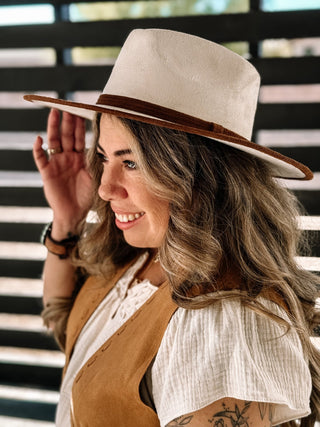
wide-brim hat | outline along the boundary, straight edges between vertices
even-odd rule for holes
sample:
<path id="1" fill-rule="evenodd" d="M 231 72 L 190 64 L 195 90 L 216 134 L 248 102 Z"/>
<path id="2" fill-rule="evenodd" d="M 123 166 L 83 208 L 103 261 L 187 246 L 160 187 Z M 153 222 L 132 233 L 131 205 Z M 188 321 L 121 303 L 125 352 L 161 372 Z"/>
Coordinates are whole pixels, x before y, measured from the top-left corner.
<path id="1" fill-rule="evenodd" d="M 25 99 L 40 105 L 68 112 L 92 120 L 96 112 L 107 113 L 122 117 L 203 136 L 215 140 L 251 154 L 269 163 L 275 177 L 310 180 L 314 175 L 305 165 L 263 146 L 250 142 L 260 85 L 260 77 L 257 71 L 250 63 L 240 56 L 218 44 L 192 35 L 168 30 L 152 29 L 137 29 L 130 33 L 121 50 L 105 87 L 95 104 L 83 103 L 35 95 L 25 95 Z"/>

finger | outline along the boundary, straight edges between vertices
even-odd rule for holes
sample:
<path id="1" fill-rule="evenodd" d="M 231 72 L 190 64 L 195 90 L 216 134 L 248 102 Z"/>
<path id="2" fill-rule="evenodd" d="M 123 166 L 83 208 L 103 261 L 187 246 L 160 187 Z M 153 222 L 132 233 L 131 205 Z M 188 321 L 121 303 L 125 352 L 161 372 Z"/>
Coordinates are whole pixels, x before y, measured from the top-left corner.
<path id="1" fill-rule="evenodd" d="M 73 151 L 74 147 L 75 139 L 75 121 L 76 117 L 70 113 L 64 112 L 63 115 L 61 125 L 61 139 L 62 147 L 63 151 Z"/>
<path id="2" fill-rule="evenodd" d="M 45 152 L 42 148 L 43 140 L 40 136 L 37 136 L 33 146 L 33 154 L 34 160 L 39 171 L 40 171 L 46 167 L 48 163 L 48 160 Z"/>
<path id="3" fill-rule="evenodd" d="M 78 152 L 83 152 L 85 149 L 85 119 L 84 119 L 80 117 L 76 117 L 75 122 L 75 137 L 74 150 Z"/>
<path id="4" fill-rule="evenodd" d="M 60 114 L 58 110 L 52 109 L 49 114 L 48 119 L 47 126 L 47 130 L 48 144 L 49 148 L 57 148 L 61 147 L 60 132 Z"/>

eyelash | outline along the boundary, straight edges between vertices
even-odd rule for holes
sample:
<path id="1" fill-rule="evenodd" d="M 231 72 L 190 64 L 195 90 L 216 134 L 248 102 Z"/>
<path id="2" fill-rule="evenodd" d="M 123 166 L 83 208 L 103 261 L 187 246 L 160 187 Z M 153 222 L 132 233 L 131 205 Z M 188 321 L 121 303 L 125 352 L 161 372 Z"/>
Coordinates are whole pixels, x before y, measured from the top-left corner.
<path id="1" fill-rule="evenodd" d="M 96 152 L 96 155 L 98 159 L 101 163 L 103 163 L 107 162 L 107 160 L 106 156 L 105 156 L 101 153 L 100 152 Z"/>
<path id="2" fill-rule="evenodd" d="M 137 168 L 137 166 L 135 162 L 130 160 L 126 160 L 122 163 L 125 163 L 127 168 L 131 170 L 136 170 Z"/>
<path id="3" fill-rule="evenodd" d="M 129 170 L 136 170 L 137 168 L 137 166 L 135 162 L 131 160 L 124 160 L 123 162 Z M 108 160 L 106 156 L 102 153 L 97 151 L 96 154 L 96 155 L 98 159 L 101 163 L 105 163 L 109 161 Z"/>

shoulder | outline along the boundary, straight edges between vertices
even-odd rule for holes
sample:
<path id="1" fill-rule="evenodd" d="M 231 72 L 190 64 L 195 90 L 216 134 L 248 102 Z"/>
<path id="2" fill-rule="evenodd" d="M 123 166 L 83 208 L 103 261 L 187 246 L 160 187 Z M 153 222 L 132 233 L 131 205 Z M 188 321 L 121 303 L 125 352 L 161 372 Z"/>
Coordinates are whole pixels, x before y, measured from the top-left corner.
<path id="1" fill-rule="evenodd" d="M 193 353 L 198 351 L 209 358 L 229 357 L 229 352 L 240 361 L 245 362 L 245 355 L 251 353 L 256 359 L 260 355 L 277 358 L 286 352 L 297 352 L 303 356 L 302 345 L 298 334 L 293 327 L 288 329 L 290 320 L 285 309 L 269 299 L 259 297 L 258 301 L 264 308 L 285 321 L 281 323 L 269 316 L 261 313 L 246 305 L 239 299 L 229 298 L 219 300 L 209 306 L 199 309 L 187 309 L 179 308 L 173 316 L 169 324 L 160 347 L 160 351 L 168 352 L 176 348 L 177 352 L 188 351 L 192 348 Z"/>
<path id="2" fill-rule="evenodd" d="M 224 341 L 230 339 L 236 340 L 240 333 L 243 339 L 245 336 L 250 341 L 254 335 L 259 334 L 260 338 L 267 338 L 285 335 L 287 329 L 284 325 L 277 322 L 270 317 L 261 314 L 246 305 L 238 298 L 226 298 L 217 301 L 201 309 L 188 309 L 178 308 L 171 320 L 166 331 L 164 339 L 177 339 L 180 335 L 184 336 L 186 341 L 199 339 L 199 335 L 204 336 L 208 339 L 213 339 L 216 341 Z M 288 315 L 285 309 L 269 299 L 259 297 L 258 300 L 263 307 L 280 318 L 290 323 Z M 297 336 L 292 330 L 290 336 Z"/>
<path id="3" fill-rule="evenodd" d="M 225 299 L 202 309 L 194 310 L 178 309 L 171 319 L 162 341 L 152 369 L 152 375 L 155 404 L 160 413 L 174 415 L 174 407 L 182 406 L 185 413 L 199 409 L 225 396 L 232 396 L 243 400 L 285 403 L 296 408 L 307 405 L 311 388 L 311 382 L 308 364 L 304 357 L 301 343 L 297 334 L 292 328 L 288 332 L 284 326 L 267 317 L 257 313 L 237 300 Z M 284 309 L 273 302 L 262 299 L 265 306 L 286 320 L 287 315 Z M 302 384 L 299 389 L 293 384 Z M 168 400 L 166 396 L 171 396 Z"/>

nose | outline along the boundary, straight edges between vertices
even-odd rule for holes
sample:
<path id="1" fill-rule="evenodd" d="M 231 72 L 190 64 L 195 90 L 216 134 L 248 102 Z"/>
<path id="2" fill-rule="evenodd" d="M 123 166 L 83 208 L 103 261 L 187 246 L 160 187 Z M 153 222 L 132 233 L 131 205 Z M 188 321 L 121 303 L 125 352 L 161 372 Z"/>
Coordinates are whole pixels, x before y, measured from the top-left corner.
<path id="1" fill-rule="evenodd" d="M 121 178 L 121 172 L 115 168 L 109 166 L 104 169 L 100 181 L 100 185 L 98 191 L 99 197 L 104 200 L 107 201 L 117 200 L 127 198 L 128 194 L 124 184 Z"/>

